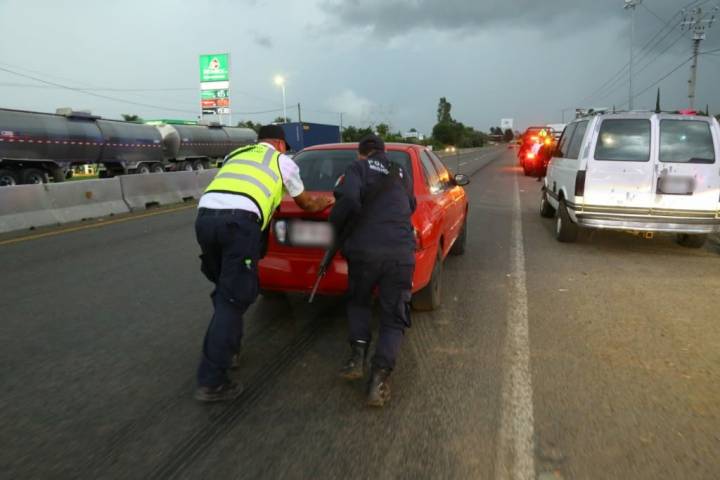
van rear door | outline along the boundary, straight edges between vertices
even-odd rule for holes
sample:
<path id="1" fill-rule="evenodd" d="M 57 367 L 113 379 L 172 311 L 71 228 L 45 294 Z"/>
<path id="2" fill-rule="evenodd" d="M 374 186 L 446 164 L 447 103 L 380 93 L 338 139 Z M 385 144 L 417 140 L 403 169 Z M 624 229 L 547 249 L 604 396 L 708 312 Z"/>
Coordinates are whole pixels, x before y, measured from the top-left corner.
<path id="1" fill-rule="evenodd" d="M 613 118 L 603 119 L 600 123 L 593 154 L 588 160 L 584 194 L 584 206 L 609 207 L 619 209 L 639 209 L 646 210 L 653 207 L 655 192 L 655 166 L 651 159 L 655 157 L 653 143 L 651 139 L 652 126 L 649 118 Z"/>
<path id="2" fill-rule="evenodd" d="M 720 198 L 720 172 L 718 172 L 716 154 L 720 140 L 709 119 L 700 117 L 674 117 L 659 119 L 658 137 L 659 153 L 656 168 L 656 200 L 653 208 L 664 210 L 705 211 L 717 211 Z"/>

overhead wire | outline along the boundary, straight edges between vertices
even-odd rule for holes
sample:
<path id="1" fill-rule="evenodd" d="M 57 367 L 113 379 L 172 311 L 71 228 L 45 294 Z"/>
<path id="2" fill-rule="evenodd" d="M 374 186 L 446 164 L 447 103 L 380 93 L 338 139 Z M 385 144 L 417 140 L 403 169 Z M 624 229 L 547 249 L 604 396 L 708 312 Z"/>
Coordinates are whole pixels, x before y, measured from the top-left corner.
<path id="1" fill-rule="evenodd" d="M 672 33 L 678 26 L 672 24 L 678 16 L 682 16 L 684 10 L 690 8 L 699 7 L 709 2 L 711 0 L 695 0 L 688 3 L 674 14 L 671 18 L 666 21 L 646 6 L 644 7 L 659 20 L 665 23 L 643 46 L 640 50 L 638 57 L 634 59 L 633 66 L 641 64 L 652 52 L 655 48 L 663 43 Z M 584 97 L 579 103 L 585 103 L 593 99 L 601 100 L 613 94 L 617 88 L 619 82 L 620 82 L 628 77 L 630 61 L 627 61 L 624 66 L 590 94 Z M 640 71 L 634 72 L 634 76 L 645 70 L 679 41 L 685 33 L 682 33 L 664 50 L 660 54 L 656 54 L 652 59 L 644 64 Z M 659 36 L 663 37 L 657 40 Z"/>

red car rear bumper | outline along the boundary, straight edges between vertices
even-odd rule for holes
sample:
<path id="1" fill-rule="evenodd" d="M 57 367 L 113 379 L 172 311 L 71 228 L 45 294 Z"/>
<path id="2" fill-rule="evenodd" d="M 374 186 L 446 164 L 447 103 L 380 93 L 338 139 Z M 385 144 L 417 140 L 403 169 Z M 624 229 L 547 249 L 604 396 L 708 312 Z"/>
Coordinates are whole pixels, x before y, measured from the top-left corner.
<path id="1" fill-rule="evenodd" d="M 298 293 L 310 293 L 317 277 L 318 267 L 322 257 L 322 252 L 314 251 L 307 251 L 294 253 L 282 252 L 275 252 L 271 250 L 259 264 L 260 287 L 262 290 Z M 325 295 L 341 295 L 347 292 L 348 278 L 347 274 L 348 270 L 346 260 L 340 256 L 336 256 L 328 268 L 326 275 L 319 285 L 318 294 Z M 428 283 L 431 275 L 435 256 L 435 248 L 428 248 L 416 252 L 416 265 L 413 281 L 413 292 L 417 291 Z"/>

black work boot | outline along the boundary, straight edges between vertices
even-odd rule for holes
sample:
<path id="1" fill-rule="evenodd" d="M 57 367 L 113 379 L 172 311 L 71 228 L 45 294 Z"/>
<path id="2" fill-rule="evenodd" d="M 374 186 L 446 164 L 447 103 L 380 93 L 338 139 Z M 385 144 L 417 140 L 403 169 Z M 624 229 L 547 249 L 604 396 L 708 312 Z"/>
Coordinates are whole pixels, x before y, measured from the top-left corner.
<path id="1" fill-rule="evenodd" d="M 390 369 L 383 369 L 373 368 L 368 388 L 367 405 L 373 407 L 383 407 L 390 399 L 390 389 L 389 378 L 391 371 Z"/>
<path id="2" fill-rule="evenodd" d="M 351 354 L 347 361 L 340 371 L 340 376 L 347 380 L 355 380 L 363 378 L 364 374 L 366 360 L 368 347 L 368 342 L 356 341 L 351 343 Z"/>
<path id="3" fill-rule="evenodd" d="M 228 382 L 217 387 L 213 387 L 199 386 L 196 391 L 194 397 L 197 400 L 201 402 L 216 402 L 232 400 L 238 397 L 243 392 L 243 385 L 232 382 Z"/>

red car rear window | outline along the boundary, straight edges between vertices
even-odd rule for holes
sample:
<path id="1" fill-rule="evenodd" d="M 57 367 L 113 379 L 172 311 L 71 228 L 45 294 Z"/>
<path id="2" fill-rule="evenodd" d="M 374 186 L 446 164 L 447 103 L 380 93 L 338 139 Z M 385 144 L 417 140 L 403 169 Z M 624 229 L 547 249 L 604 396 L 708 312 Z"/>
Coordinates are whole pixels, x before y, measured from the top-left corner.
<path id="1" fill-rule="evenodd" d="M 353 150 L 339 150 L 310 150 L 299 153 L 294 159 L 300 169 L 300 173 L 306 190 L 311 191 L 332 191 L 338 179 L 350 164 L 357 159 L 357 152 Z M 399 164 L 412 177 L 412 170 L 410 157 L 406 152 L 398 151 L 388 151 L 387 155 L 390 160 Z"/>

